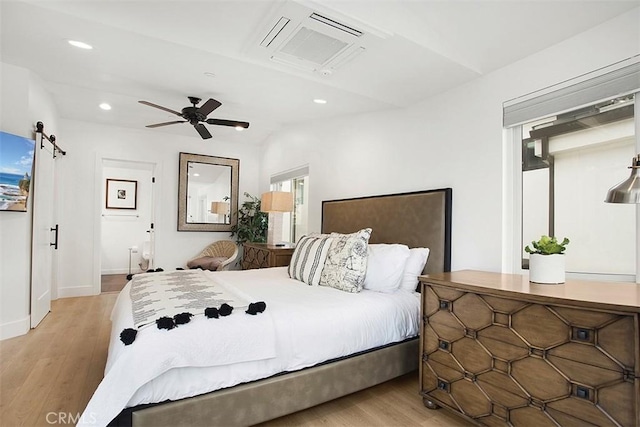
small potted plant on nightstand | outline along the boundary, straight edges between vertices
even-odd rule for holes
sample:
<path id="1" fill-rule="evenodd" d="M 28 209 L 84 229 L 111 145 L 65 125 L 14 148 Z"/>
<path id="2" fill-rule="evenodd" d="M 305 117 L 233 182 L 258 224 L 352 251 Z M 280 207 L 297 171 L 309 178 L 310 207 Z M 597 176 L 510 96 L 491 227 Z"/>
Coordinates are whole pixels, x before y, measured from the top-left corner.
<path id="1" fill-rule="evenodd" d="M 558 242 L 556 238 L 544 235 L 537 242 L 532 240 L 531 247 L 526 246 L 525 251 L 530 254 L 529 263 L 529 278 L 531 282 L 547 284 L 556 284 L 565 282 L 565 261 L 564 252 L 570 239 L 564 238 L 562 242 Z"/>

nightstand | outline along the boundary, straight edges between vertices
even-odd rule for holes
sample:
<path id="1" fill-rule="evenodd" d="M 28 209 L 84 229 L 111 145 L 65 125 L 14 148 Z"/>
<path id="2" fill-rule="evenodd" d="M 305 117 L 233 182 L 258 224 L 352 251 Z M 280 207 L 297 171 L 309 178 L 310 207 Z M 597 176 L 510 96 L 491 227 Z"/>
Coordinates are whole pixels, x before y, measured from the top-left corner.
<path id="1" fill-rule="evenodd" d="M 275 267 L 288 266 L 295 248 L 295 244 L 285 244 L 285 246 L 275 246 L 264 243 L 245 243 L 243 246 L 243 256 L 241 265 L 243 270 L 251 269 Z"/>

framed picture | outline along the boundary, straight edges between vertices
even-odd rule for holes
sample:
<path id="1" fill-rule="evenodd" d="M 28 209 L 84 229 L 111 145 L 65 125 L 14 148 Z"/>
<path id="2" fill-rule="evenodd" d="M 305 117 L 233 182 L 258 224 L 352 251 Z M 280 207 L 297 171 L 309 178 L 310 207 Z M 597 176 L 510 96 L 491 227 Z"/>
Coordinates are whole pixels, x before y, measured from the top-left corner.
<path id="1" fill-rule="evenodd" d="M 135 210 L 137 207 L 137 181 L 132 180 L 106 179 L 106 209 L 126 209 Z"/>
<path id="2" fill-rule="evenodd" d="M 0 211 L 26 212 L 32 173 L 35 141 L 27 138 L 0 131 Z"/>

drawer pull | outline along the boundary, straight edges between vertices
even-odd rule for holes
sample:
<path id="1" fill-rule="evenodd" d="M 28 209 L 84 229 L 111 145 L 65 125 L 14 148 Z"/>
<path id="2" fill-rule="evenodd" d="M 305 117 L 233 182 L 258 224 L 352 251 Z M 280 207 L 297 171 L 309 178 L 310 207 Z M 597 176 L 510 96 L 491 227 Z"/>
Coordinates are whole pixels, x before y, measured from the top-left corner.
<path id="1" fill-rule="evenodd" d="M 450 347 L 450 343 L 446 341 L 442 340 L 439 340 L 439 344 L 438 347 L 443 350 L 448 351 Z"/>
<path id="2" fill-rule="evenodd" d="M 575 393 L 576 397 L 589 400 L 590 398 L 590 389 L 587 388 L 582 386 L 576 386 Z"/>
<path id="3" fill-rule="evenodd" d="M 449 391 L 450 386 L 447 382 L 442 380 L 438 380 L 437 387 L 439 389 L 444 391 L 448 393 Z"/>
<path id="4" fill-rule="evenodd" d="M 586 342 L 593 342 L 593 331 L 589 329 L 583 328 L 573 327 L 572 330 L 573 339 L 577 341 Z"/>
<path id="5" fill-rule="evenodd" d="M 439 308 L 442 310 L 449 310 L 450 304 L 450 302 L 446 300 L 440 300 L 439 303 Z"/>

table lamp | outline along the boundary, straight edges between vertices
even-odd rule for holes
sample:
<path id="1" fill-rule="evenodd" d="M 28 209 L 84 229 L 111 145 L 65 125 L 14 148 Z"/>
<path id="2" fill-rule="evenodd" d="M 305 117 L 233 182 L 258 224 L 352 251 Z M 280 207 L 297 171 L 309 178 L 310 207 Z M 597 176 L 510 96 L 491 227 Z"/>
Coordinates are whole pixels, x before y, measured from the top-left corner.
<path id="1" fill-rule="evenodd" d="M 293 200 L 293 193 L 289 192 L 275 191 L 270 191 L 272 192 L 263 193 L 261 197 L 261 211 L 268 213 L 268 221 L 267 244 L 277 246 L 285 246 L 281 243 L 282 236 L 283 212 L 292 212 L 294 207 Z"/>

